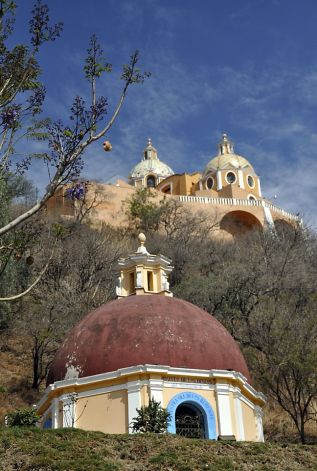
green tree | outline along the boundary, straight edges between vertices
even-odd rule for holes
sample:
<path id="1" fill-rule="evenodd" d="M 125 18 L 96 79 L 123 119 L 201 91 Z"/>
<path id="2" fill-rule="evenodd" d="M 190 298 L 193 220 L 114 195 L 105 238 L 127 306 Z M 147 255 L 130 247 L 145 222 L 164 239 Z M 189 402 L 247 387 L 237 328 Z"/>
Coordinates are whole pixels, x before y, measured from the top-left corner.
<path id="1" fill-rule="evenodd" d="M 130 227 L 134 229 L 136 232 L 143 231 L 148 234 L 157 231 L 162 223 L 164 217 L 170 210 L 170 203 L 165 199 L 161 199 L 157 201 L 157 195 L 153 190 L 146 188 L 141 188 L 136 190 L 134 194 L 130 198 L 125 201 L 126 210 L 126 214 L 128 217 Z"/>
<path id="2" fill-rule="evenodd" d="M 192 260 L 191 268 L 174 288 L 174 293 L 200 306 L 216 316 L 228 329 L 242 347 L 252 371 L 253 377 L 259 387 L 285 410 L 293 422 L 303 444 L 306 440 L 307 423 L 316 421 L 317 385 L 317 333 L 316 310 L 317 275 L 317 243 L 315 235 L 301 228 L 291 227 L 287 230 L 279 230 L 275 233 L 254 233 L 239 239 L 232 243 L 223 244 L 219 241 L 205 240 Z"/>
<path id="3" fill-rule="evenodd" d="M 0 208 L 7 207 L 6 187 L 2 185 L 9 174 L 27 170 L 33 158 L 41 159 L 48 168 L 49 182 L 43 195 L 27 208 L 22 208 L 18 214 L 7 212 L 0 222 L 0 239 L 19 228 L 24 231 L 23 224 L 40 211 L 59 186 L 78 178 L 83 165 L 82 154 L 87 147 L 104 136 L 114 124 L 120 112 L 130 86 L 144 81 L 149 74 L 138 69 L 139 54 L 136 50 L 130 57 L 128 64 L 123 65 L 120 77 L 123 83 L 122 90 L 110 119 L 105 119 L 109 107 L 107 98 L 97 94 L 97 82 L 104 74 L 112 72 L 112 65 L 107 61 L 95 35 L 91 37 L 84 66 L 84 74 L 90 90 L 90 100 L 86 103 L 80 96 L 76 96 L 70 108 L 70 116 L 68 121 L 59 120 L 55 123 L 43 118 L 41 114 L 45 97 L 45 88 L 40 81 L 40 69 L 37 59 L 39 52 L 46 42 L 54 41 L 62 32 L 62 23 L 51 24 L 48 6 L 40 0 L 35 1 L 29 25 L 29 44 L 10 46 L 14 41 L 14 21 L 16 13 L 16 4 L 10 0 L 1 0 L 0 5 Z M 28 151 L 28 139 L 41 140 L 45 150 L 40 155 Z M 21 160 L 16 159 L 15 147 L 23 142 L 25 157 Z M 29 292 L 27 288 L 25 292 L 0 298 L 1 301 L 14 300 Z M 0 250 L 6 252 L 5 257 L 9 255 L 7 244 L 0 243 Z"/>
<path id="4" fill-rule="evenodd" d="M 25 288 L 30 270 L 30 265 L 33 261 L 30 250 L 36 242 L 38 236 L 39 228 L 38 221 L 33 220 L 33 224 L 25 224 L 24 228 L 16 228 L 11 232 L 0 237 L 0 298 L 6 296 L 6 293 L 19 291 Z M 3 203 L 0 207 L 0 223 L 6 223 L 12 214 L 19 212 L 21 208 L 26 209 L 35 198 L 35 190 L 32 184 L 21 175 L 7 174 L 5 178 L 0 179 L 0 198 Z M 8 303 L 0 303 L 0 329 L 8 326 L 12 315 L 18 307 Z"/>
<path id="5" fill-rule="evenodd" d="M 132 428 L 133 432 L 150 433 L 163 433 L 167 431 L 168 424 L 170 419 L 170 415 L 167 409 L 163 408 L 160 403 L 151 398 L 149 402 L 148 406 L 143 406 L 139 409 L 137 409 L 137 416 L 133 419 L 132 424 Z"/>
<path id="6" fill-rule="evenodd" d="M 87 313 L 105 303 L 115 298 L 115 289 L 114 282 L 117 260 L 124 254 L 128 252 L 128 237 L 124 237 L 121 232 L 108 226 L 104 226 L 101 230 L 95 230 L 84 224 L 77 223 L 66 225 L 54 224 L 55 230 L 61 234 L 57 241 L 51 227 L 41 235 L 41 239 L 38 244 L 41 248 L 32 267 L 35 272 L 41 271 L 51 245 L 55 244 L 54 256 L 49 266 L 37 284 L 27 297 L 22 298 L 19 311 L 14 320 L 15 331 L 27 335 L 30 341 L 29 356 L 32 367 L 32 378 L 31 387 L 37 390 L 46 378 L 52 360 L 60 344 L 68 331 Z"/>

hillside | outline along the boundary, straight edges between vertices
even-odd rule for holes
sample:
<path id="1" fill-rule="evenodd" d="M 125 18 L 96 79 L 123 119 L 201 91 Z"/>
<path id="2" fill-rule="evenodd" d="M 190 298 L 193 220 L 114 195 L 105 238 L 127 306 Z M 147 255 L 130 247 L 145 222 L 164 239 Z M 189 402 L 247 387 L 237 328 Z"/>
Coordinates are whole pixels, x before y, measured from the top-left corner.
<path id="1" fill-rule="evenodd" d="M 42 431 L 38 429 L 0 429 L 0 471 L 24 471 L 113 471 L 118 470 L 141 471 L 149 470 L 180 471 L 204 470 L 219 471 L 304 471 L 317 469 L 317 447 L 291 444 L 285 445 L 269 443 L 260 444 L 254 443 L 213 442 L 205 440 L 197 440 L 171 436 L 139 435 L 132 436 L 124 435 L 107 435 L 97 432 L 86 432 L 74 429 L 62 429 L 54 431 Z"/>

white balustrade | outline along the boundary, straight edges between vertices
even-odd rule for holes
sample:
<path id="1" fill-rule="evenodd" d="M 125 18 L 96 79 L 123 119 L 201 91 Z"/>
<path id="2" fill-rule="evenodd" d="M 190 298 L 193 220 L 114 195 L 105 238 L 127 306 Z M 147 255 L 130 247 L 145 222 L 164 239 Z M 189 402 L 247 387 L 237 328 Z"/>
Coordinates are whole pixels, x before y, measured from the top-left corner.
<path id="1" fill-rule="evenodd" d="M 175 197 L 181 202 L 189 203 L 210 204 L 215 205 L 238 206 L 261 206 L 269 208 L 270 210 L 283 216 L 291 220 L 300 221 L 299 217 L 273 205 L 273 204 L 268 202 L 264 200 L 240 199 L 234 198 L 228 198 L 218 197 L 220 198 L 213 197 L 189 196 L 181 195 Z"/>

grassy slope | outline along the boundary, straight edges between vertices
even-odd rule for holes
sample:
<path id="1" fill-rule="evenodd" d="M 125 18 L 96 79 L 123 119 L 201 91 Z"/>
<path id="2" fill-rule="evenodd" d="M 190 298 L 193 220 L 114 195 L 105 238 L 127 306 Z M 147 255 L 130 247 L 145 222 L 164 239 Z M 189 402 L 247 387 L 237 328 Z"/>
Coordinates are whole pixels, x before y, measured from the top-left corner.
<path id="1" fill-rule="evenodd" d="M 107 471 L 116 470 L 143 471 L 147 470 L 182 471 L 200 470 L 219 471 L 292 471 L 317 470 L 317 446 L 287 445 L 268 443 L 260 444 L 246 443 L 213 442 L 205 440 L 186 439 L 172 436 L 138 435 L 133 436 L 123 435 L 107 435 L 97 432 L 85 432 L 80 430 L 62 429 L 54 431 L 44 431 L 33 429 L 0 429 L 0 471 L 7 471 Z"/>
<path id="2" fill-rule="evenodd" d="M 4 415 L 10 411 L 36 403 L 41 395 L 30 388 L 31 380 L 31 348 L 30 339 L 25 336 L 19 336 L 8 331 L 0 333 L 0 424 L 3 424 Z"/>

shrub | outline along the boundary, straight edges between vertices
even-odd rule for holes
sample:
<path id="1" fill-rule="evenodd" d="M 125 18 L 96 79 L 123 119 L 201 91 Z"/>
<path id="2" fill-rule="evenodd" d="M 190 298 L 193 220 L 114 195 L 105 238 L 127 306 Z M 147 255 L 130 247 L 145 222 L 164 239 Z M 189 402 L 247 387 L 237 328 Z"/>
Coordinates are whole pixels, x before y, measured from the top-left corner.
<path id="1" fill-rule="evenodd" d="M 166 432 L 169 420 L 170 420 L 170 414 L 166 409 L 162 407 L 160 403 L 151 398 L 148 406 L 143 406 L 139 409 L 137 409 L 137 416 L 133 419 L 132 424 L 132 428 L 133 432 L 140 432 L 145 433 L 147 432 L 162 433 Z"/>
<path id="2" fill-rule="evenodd" d="M 33 426 L 39 421 L 40 417 L 33 408 L 27 408 L 18 410 L 12 412 L 7 415 L 7 424 L 9 427 L 18 426 Z"/>

